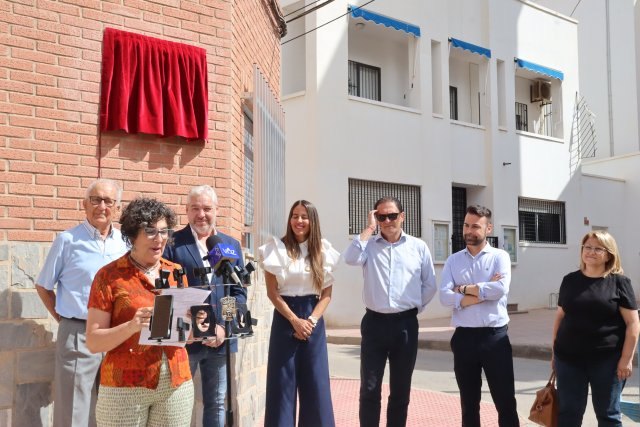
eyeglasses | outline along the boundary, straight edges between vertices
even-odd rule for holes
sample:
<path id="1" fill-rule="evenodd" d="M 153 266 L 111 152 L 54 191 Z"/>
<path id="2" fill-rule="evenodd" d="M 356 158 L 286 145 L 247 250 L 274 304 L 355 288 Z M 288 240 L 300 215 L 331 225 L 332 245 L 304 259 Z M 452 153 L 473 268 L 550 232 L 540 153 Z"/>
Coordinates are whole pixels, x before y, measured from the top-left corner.
<path id="1" fill-rule="evenodd" d="M 398 217 L 400 213 L 396 212 L 397 213 L 381 214 L 375 214 L 377 221 L 381 222 L 385 222 L 386 219 L 389 219 L 391 221 L 395 221 Z"/>
<path id="2" fill-rule="evenodd" d="M 90 203 L 94 206 L 99 206 L 103 201 L 105 205 L 107 207 L 113 207 L 115 203 L 114 199 L 108 198 L 103 198 L 96 196 L 90 196 L 89 199 Z"/>
<path id="3" fill-rule="evenodd" d="M 153 227 L 144 227 L 143 229 L 145 234 L 148 239 L 155 239 L 159 234 L 163 240 L 167 239 L 173 235 L 174 230 L 168 228 L 164 228 L 160 229 Z"/>
<path id="4" fill-rule="evenodd" d="M 588 246 L 586 245 L 582 245 L 582 247 L 583 251 L 588 252 L 592 252 L 598 255 L 601 255 L 607 252 L 606 248 Z"/>

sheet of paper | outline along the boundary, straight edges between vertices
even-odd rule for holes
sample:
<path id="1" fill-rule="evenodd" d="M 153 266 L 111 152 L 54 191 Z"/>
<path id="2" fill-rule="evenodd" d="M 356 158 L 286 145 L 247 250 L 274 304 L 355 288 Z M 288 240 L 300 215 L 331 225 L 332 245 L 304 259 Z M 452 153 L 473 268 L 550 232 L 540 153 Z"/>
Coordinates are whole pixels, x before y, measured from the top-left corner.
<path id="1" fill-rule="evenodd" d="M 191 324 L 190 320 L 187 316 L 191 306 L 200 305 L 207 299 L 211 291 L 206 289 L 196 288 L 188 288 L 174 288 L 162 289 L 161 295 L 173 295 L 173 315 L 171 329 L 171 337 L 160 342 L 153 340 L 149 340 L 150 332 L 150 328 L 144 328 L 141 330 L 139 344 L 144 345 L 178 346 L 183 348 L 187 342 L 180 342 L 177 327 L 177 318 L 182 317 L 184 322 Z M 189 337 L 189 331 L 185 331 L 185 337 Z"/>

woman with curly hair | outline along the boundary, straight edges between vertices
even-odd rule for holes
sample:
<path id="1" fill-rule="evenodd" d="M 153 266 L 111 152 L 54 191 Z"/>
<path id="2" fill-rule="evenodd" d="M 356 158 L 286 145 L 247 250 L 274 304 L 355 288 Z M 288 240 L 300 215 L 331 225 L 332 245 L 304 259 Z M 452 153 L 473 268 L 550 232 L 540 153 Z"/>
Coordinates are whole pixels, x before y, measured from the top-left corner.
<path id="1" fill-rule="evenodd" d="M 630 279 L 624 276 L 617 245 L 613 237 L 607 231 L 591 231 L 583 237 L 581 244 L 580 269 L 565 276 L 560 287 L 557 313 L 553 330 L 553 354 L 552 364 L 556 372 L 559 409 L 558 414 L 558 426 L 567 427 L 581 426 L 587 402 L 589 385 L 591 389 L 593 407 L 600 426 L 621 426 L 620 398 L 622 390 L 633 369 L 632 363 L 640 329 L 636 300 Z"/>
<path id="2" fill-rule="evenodd" d="M 273 239 L 259 249 L 261 265 L 264 269 L 268 296 L 275 307 L 269 345 L 265 415 L 265 427 L 278 426 L 317 426 L 330 427 L 335 425 L 331 399 L 325 326 L 322 316 L 330 301 L 334 279 L 331 273 L 339 259 L 339 254 L 321 235 L 318 214 L 314 205 L 304 199 L 294 203 L 289 212 L 286 235 L 280 239 Z M 296 399 L 300 402 L 299 423 L 295 423 Z"/>
<path id="3" fill-rule="evenodd" d="M 151 198 L 139 198 L 132 201 L 124 210 L 119 221 L 123 238 L 130 248 L 128 253 L 97 271 L 89 297 L 87 327 L 87 346 L 93 353 L 106 352 L 101 369 L 99 394 L 96 409 L 97 426 L 189 426 L 194 398 L 194 391 L 187 354 L 183 347 L 171 346 L 148 346 L 139 344 L 140 331 L 149 326 L 156 294 L 155 283 L 161 270 L 171 272 L 181 267 L 160 257 L 171 237 L 176 221 L 176 214 L 163 203 Z M 177 286 L 172 273 L 168 277 L 170 286 Z"/>

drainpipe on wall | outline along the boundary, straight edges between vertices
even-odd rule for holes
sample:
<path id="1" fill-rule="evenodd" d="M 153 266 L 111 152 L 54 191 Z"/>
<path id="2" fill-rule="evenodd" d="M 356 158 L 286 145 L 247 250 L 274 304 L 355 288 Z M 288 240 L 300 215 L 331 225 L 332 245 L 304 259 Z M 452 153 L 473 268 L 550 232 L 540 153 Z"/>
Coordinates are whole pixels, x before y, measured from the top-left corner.
<path id="1" fill-rule="evenodd" d="M 614 157 L 614 142 L 613 119 L 612 90 L 611 63 L 611 49 L 610 26 L 610 21 L 609 8 L 610 4 L 609 0 L 606 0 L 605 4 L 606 34 L 606 50 L 607 72 L 608 105 L 609 125 L 609 156 Z"/>

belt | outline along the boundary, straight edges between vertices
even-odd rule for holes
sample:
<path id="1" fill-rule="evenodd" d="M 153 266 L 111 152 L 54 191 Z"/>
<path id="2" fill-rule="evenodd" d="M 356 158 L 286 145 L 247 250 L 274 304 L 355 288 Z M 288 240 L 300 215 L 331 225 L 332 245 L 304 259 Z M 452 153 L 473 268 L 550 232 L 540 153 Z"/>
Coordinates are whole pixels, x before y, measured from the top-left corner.
<path id="1" fill-rule="evenodd" d="M 482 333 L 491 332 L 493 333 L 498 332 L 505 331 L 508 329 L 508 325 L 502 325 L 504 326 L 496 327 L 456 327 L 456 331 L 465 332 L 475 332 Z"/>
<path id="2" fill-rule="evenodd" d="M 404 318 L 414 316 L 416 316 L 419 310 L 416 308 L 400 312 L 388 313 L 382 313 L 371 310 L 367 308 L 366 313 L 372 316 L 381 318 L 392 319 Z"/>
<path id="3" fill-rule="evenodd" d="M 86 323 L 86 319 L 78 319 L 80 318 L 70 317 L 60 316 L 61 319 L 63 319 L 71 321 Z"/>

